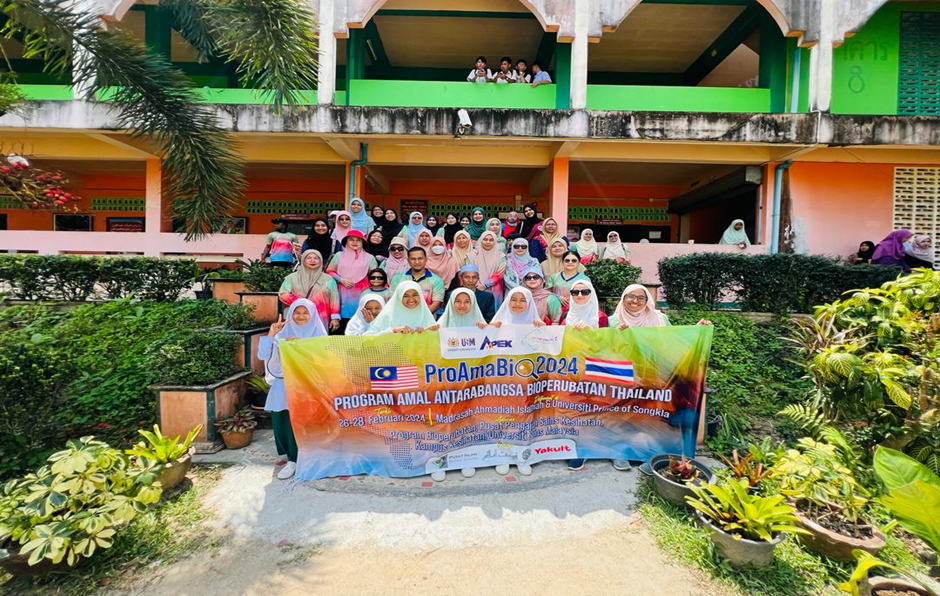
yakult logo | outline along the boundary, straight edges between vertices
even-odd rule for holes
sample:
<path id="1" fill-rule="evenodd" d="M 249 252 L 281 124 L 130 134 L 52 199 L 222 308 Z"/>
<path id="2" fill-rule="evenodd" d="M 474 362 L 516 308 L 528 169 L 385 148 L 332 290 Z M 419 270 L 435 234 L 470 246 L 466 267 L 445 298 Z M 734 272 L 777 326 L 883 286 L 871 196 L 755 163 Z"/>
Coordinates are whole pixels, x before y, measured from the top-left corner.
<path id="1" fill-rule="evenodd" d="M 558 453 L 571 452 L 571 448 L 567 445 L 562 445 L 556 447 L 548 446 L 550 447 L 535 448 L 535 453 L 538 455 L 552 453 Z"/>

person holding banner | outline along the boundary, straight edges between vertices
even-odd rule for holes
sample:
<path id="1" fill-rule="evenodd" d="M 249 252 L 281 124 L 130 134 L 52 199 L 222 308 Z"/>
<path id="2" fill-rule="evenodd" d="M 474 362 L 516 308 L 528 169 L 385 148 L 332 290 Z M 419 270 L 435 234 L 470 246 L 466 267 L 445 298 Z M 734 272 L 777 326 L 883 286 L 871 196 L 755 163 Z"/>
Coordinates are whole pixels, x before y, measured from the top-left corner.
<path id="1" fill-rule="evenodd" d="M 435 324 L 433 316 L 422 296 L 422 289 L 415 281 L 406 280 L 400 282 L 395 289 L 391 298 L 363 335 L 369 336 L 390 333 L 420 333 L 427 330 Z"/>
<path id="2" fill-rule="evenodd" d="M 451 294 L 444 312 L 436 324 L 430 330 L 445 328 L 470 327 L 475 326 L 481 329 L 485 328 L 487 324 L 478 305 L 475 293 L 467 288 L 458 288 Z"/>
<path id="3" fill-rule="evenodd" d="M 301 298 L 293 302 L 287 312 L 286 321 L 279 316 L 278 321 L 271 325 L 268 335 L 260 339 L 258 347 L 258 357 L 265 362 L 266 379 L 270 385 L 265 404 L 264 409 L 271 412 L 271 419 L 278 455 L 286 455 L 288 461 L 277 474 L 278 479 L 285 480 L 293 477 L 296 470 L 298 450 L 291 425 L 279 349 L 280 342 L 328 335 L 319 316 L 314 316 L 316 308 L 312 301 Z"/>
<path id="4" fill-rule="evenodd" d="M 484 231 L 480 237 L 477 245 L 471 255 L 471 261 L 479 270 L 480 279 L 478 287 L 493 294 L 497 306 L 501 305 L 503 294 L 502 280 L 506 269 L 506 259 L 505 254 L 499 251 L 496 234 L 490 231 Z"/>
<path id="5" fill-rule="evenodd" d="M 340 297 L 336 283 L 329 275 L 324 273 L 321 255 L 317 250 L 309 249 L 301 255 L 301 267 L 286 277 L 279 290 L 279 298 L 284 304 L 289 305 L 301 298 L 305 298 L 311 301 L 316 307 L 316 312 L 324 326 L 333 331 L 339 330 L 340 324 Z"/>
<path id="6" fill-rule="evenodd" d="M 385 304 L 383 297 L 377 294 L 367 292 L 360 297 L 359 308 L 356 313 L 347 326 L 344 335 L 349 336 L 360 336 L 365 334 L 374 320 L 381 312 Z"/>
<path id="7" fill-rule="evenodd" d="M 669 326 L 670 323 L 667 316 L 655 308 L 655 301 L 647 288 L 640 284 L 632 284 L 623 291 L 621 299 L 609 321 L 609 327 L 622 330 L 631 327 L 656 327 Z M 697 325 L 712 325 L 711 321 L 704 319 L 700 319 Z"/>
<path id="8" fill-rule="evenodd" d="M 530 291 L 537 310 L 542 321 L 547 325 L 556 325 L 560 322 L 562 315 L 562 306 L 558 297 L 544 287 L 544 278 L 541 268 L 536 265 L 530 267 L 524 271 L 522 279 L 525 288 Z"/>
<path id="9" fill-rule="evenodd" d="M 599 307 L 599 301 L 592 283 L 589 279 L 581 279 L 574 282 L 570 291 L 569 309 L 561 324 L 577 330 L 604 328 L 608 327 L 608 317 Z"/>

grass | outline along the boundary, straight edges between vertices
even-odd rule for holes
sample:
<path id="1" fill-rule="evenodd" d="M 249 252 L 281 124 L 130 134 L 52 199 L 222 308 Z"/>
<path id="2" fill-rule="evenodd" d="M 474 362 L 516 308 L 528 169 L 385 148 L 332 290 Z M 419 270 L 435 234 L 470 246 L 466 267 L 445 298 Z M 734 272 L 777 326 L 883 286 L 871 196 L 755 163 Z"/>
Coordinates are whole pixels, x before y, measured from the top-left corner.
<path id="1" fill-rule="evenodd" d="M 185 482 L 168 492 L 157 506 L 138 516 L 117 534 L 113 547 L 100 553 L 74 570 L 32 579 L 15 578 L 0 571 L 0 594 L 79 596 L 92 593 L 102 586 L 116 587 L 130 582 L 135 573 L 151 565 L 168 565 L 199 551 L 205 554 L 214 550 L 219 545 L 219 539 L 206 523 L 211 514 L 201 507 L 203 498 L 221 477 L 222 465 L 194 467 Z"/>
<path id="2" fill-rule="evenodd" d="M 641 482 L 638 494 L 641 503 L 639 509 L 644 522 L 660 548 L 672 559 L 706 573 L 727 589 L 749 596 L 825 596 L 846 595 L 836 587 L 848 578 L 854 568 L 854 563 L 843 563 L 832 561 L 805 550 L 794 537 L 788 537 L 776 550 L 773 565 L 761 568 L 734 568 L 718 553 L 706 531 L 695 525 L 689 512 L 671 505 L 656 494 L 651 481 Z M 898 538 L 889 534 L 887 547 L 879 554 L 880 558 L 907 568 L 926 569 Z"/>

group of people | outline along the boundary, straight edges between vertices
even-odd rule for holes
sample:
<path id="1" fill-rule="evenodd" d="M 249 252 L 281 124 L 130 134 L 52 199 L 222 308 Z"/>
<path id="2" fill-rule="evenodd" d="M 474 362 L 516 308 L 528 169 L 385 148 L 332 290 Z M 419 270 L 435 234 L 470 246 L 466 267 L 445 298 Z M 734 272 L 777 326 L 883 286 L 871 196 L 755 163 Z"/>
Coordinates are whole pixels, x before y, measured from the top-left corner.
<path id="1" fill-rule="evenodd" d="M 932 239 L 929 235 L 915 234 L 907 228 L 891 232 L 877 245 L 870 241 L 864 241 L 860 243 L 858 251 L 847 258 L 850 262 L 856 264 L 870 264 L 897 267 L 907 274 L 916 268 L 934 268 L 935 254 Z"/>
<path id="2" fill-rule="evenodd" d="M 369 215 L 361 199 L 352 199 L 350 210 L 337 212 L 332 230 L 327 220 L 316 220 L 302 247 L 299 266 L 285 278 L 279 293 L 282 301 L 290 305 L 285 318 L 272 325 L 268 335 L 258 346 L 258 356 L 265 360 L 270 389 L 265 409 L 273 412 L 272 421 L 278 451 L 286 460 L 277 475 L 281 480 L 293 477 L 298 450 L 292 434 L 277 345 L 281 341 L 342 333 L 351 336 L 425 332 L 454 327 L 518 325 L 565 325 L 574 329 L 657 327 L 669 325 L 668 318 L 656 308 L 656 301 L 644 285 L 626 286 L 615 310 L 609 317 L 600 307 L 597 293 L 583 266 L 595 258 L 629 262 L 629 251 L 614 231 L 608 235 L 608 244 L 600 250 L 589 229 L 571 246 L 553 218 L 538 219 L 535 204 L 525 205 L 522 217 L 511 211 L 505 220 L 487 218 L 483 208 L 475 208 L 465 220 L 452 212 L 439 222 L 418 212 L 411 213 L 406 224 L 399 221 L 395 211 L 376 206 Z M 631 463 L 617 459 L 614 467 L 628 471 Z M 520 474 L 531 474 L 530 465 L 518 464 Z M 570 469 L 583 468 L 583 460 L 571 460 Z M 499 473 L 509 473 L 509 465 L 496 467 Z M 444 472 L 436 472 L 434 480 L 443 480 Z M 469 478 L 475 471 L 469 468 L 462 471 Z"/>
<path id="3" fill-rule="evenodd" d="M 466 79 L 469 82 L 506 84 L 514 83 L 530 84 L 532 88 L 544 84 L 551 84 L 552 80 L 543 63 L 538 60 L 533 62 L 531 75 L 528 71 L 528 64 L 526 60 L 521 58 L 514 62 L 510 56 L 501 57 L 499 70 L 494 73 L 487 66 L 487 60 L 483 55 L 476 58 L 475 67 L 471 70 Z"/>

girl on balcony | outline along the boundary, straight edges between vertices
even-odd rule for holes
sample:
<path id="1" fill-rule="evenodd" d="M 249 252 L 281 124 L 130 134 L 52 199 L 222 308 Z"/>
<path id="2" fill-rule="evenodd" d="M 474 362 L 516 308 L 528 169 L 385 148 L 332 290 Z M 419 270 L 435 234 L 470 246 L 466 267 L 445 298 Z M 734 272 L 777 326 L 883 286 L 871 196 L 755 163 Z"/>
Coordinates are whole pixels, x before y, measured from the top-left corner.
<path id="1" fill-rule="evenodd" d="M 277 474 L 278 479 L 286 480 L 294 476 L 296 470 L 297 446 L 291 425 L 279 349 L 280 342 L 323 336 L 327 335 L 320 318 L 313 315 L 316 308 L 311 301 L 302 298 L 294 301 L 288 310 L 285 321 L 279 316 L 278 321 L 272 324 L 267 335 L 258 342 L 258 357 L 265 361 L 266 379 L 270 385 L 265 404 L 265 410 L 270 411 L 278 455 L 286 455 L 288 461 Z"/>
<path id="2" fill-rule="evenodd" d="M 497 218 L 492 218 L 487 221 L 486 226 L 487 230 L 493 232 L 496 237 L 499 251 L 503 254 L 506 254 L 507 250 L 507 241 L 502 235 L 502 222 Z"/>
<path id="3" fill-rule="evenodd" d="M 349 336 L 360 336 L 365 334 L 374 320 L 380 313 L 385 305 L 385 301 L 382 296 L 372 293 L 366 293 L 361 296 L 358 310 L 347 326 L 344 335 Z"/>
<path id="4" fill-rule="evenodd" d="M 575 244 L 575 250 L 581 259 L 581 263 L 585 265 L 599 257 L 599 251 L 597 243 L 594 237 L 593 229 L 583 229 L 580 238 Z"/>
<path id="5" fill-rule="evenodd" d="M 563 264 L 563 270 L 547 278 L 546 283 L 546 287 L 551 291 L 558 295 L 563 307 L 564 312 L 568 311 L 570 298 L 570 291 L 575 282 L 585 280 L 590 281 L 584 272 L 586 268 L 581 264 L 579 255 L 573 251 L 565 254 L 562 260 Z"/>
<path id="6" fill-rule="evenodd" d="M 301 255 L 301 267 L 286 277 L 278 292 L 280 300 L 286 305 L 290 305 L 300 299 L 306 299 L 315 305 L 316 311 L 323 326 L 333 331 L 339 330 L 340 322 L 340 302 L 338 289 L 335 281 L 323 271 L 323 261 L 318 250 L 308 249 Z"/>
<path id="7" fill-rule="evenodd" d="M 613 231 L 608 233 L 606 246 L 602 249 L 600 259 L 614 260 L 618 263 L 630 263 L 630 250 L 620 241 L 619 232 Z"/>
<path id="8" fill-rule="evenodd" d="M 459 268 L 468 264 L 472 264 L 472 258 L 473 244 L 469 234 L 466 231 L 462 230 L 455 233 L 452 251 L 452 255 Z"/>
<path id="9" fill-rule="evenodd" d="M 511 246 L 507 261 L 506 273 L 503 280 L 504 287 L 507 292 L 513 288 L 523 285 L 523 278 L 527 269 L 532 268 L 539 268 L 539 263 L 528 253 L 528 242 L 523 238 L 517 238 L 511 241 Z"/>
<path id="10" fill-rule="evenodd" d="M 530 254 L 535 258 L 541 262 L 547 258 L 547 250 L 555 240 L 562 240 L 568 247 L 568 239 L 561 234 L 557 221 L 552 218 L 547 218 L 539 225 L 533 233 L 533 237 L 529 238 L 530 242 Z"/>
<path id="11" fill-rule="evenodd" d="M 344 250 L 332 258 L 326 271 L 335 279 L 339 287 L 340 299 L 340 315 L 344 322 L 343 327 L 356 312 L 360 296 L 369 286 L 367 278 L 369 271 L 378 267 L 377 260 L 363 249 L 364 239 L 363 234 L 357 230 L 352 230 L 346 234 L 343 240 Z"/>
<path id="12" fill-rule="evenodd" d="M 471 212 L 469 224 L 465 227 L 465 231 L 469 234 L 472 240 L 477 241 L 486 230 L 485 212 L 482 207 L 475 207 Z"/>
<path id="13" fill-rule="evenodd" d="M 750 241 L 746 233 L 745 228 L 744 221 L 740 219 L 735 219 L 723 234 L 719 244 L 726 245 L 737 245 L 739 248 L 744 249 L 751 245 Z"/>
<path id="14" fill-rule="evenodd" d="M 410 269 L 410 265 L 407 259 L 407 248 L 405 240 L 399 237 L 393 237 L 389 245 L 389 257 L 380 266 L 385 272 L 388 278 L 391 279 L 396 275 Z"/>
<path id="15" fill-rule="evenodd" d="M 506 259 L 505 254 L 499 252 L 496 235 L 492 232 L 486 231 L 481 236 L 471 255 L 471 261 L 479 270 L 479 276 L 478 289 L 487 291 L 492 293 L 497 307 L 502 303 L 503 292 L 502 281 L 506 268 Z"/>
<path id="16" fill-rule="evenodd" d="M 360 198 L 356 197 L 350 201 L 350 208 L 352 229 L 360 230 L 365 236 L 374 226 L 374 222 L 367 212 L 364 201 Z"/>

